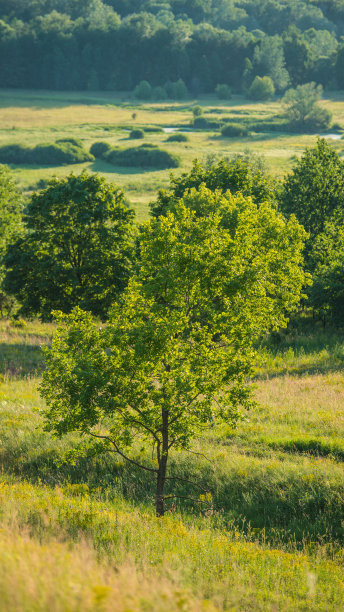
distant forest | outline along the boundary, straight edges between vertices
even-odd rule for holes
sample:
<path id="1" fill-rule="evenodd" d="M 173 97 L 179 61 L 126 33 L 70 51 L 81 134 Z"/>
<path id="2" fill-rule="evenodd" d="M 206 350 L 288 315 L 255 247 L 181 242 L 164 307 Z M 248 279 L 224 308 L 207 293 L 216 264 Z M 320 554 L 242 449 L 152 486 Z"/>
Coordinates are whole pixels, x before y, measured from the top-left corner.
<path id="1" fill-rule="evenodd" d="M 192 95 L 214 91 L 218 84 L 229 85 L 234 93 L 246 91 L 256 76 L 270 76 L 277 92 L 282 92 L 288 87 L 312 81 L 332 89 L 344 89 L 344 0 L 106 0 L 12 0 L 0 0 L 0 81 L 2 87 L 25 88 L 42 88 L 68 90 L 132 90 L 144 79 L 155 88 L 182 79 Z"/>

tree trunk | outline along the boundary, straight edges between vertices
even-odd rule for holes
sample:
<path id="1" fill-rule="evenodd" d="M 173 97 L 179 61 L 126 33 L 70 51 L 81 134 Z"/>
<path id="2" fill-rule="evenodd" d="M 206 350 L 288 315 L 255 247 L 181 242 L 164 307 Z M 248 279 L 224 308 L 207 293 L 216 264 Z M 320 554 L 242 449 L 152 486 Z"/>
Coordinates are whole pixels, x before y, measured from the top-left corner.
<path id="1" fill-rule="evenodd" d="M 167 466 L 169 445 L 168 434 L 168 412 L 162 407 L 162 452 L 158 454 L 158 464 L 159 464 L 157 477 L 156 500 L 156 516 L 159 517 L 164 516 L 165 510 L 165 501 L 164 490 L 166 479 Z"/>

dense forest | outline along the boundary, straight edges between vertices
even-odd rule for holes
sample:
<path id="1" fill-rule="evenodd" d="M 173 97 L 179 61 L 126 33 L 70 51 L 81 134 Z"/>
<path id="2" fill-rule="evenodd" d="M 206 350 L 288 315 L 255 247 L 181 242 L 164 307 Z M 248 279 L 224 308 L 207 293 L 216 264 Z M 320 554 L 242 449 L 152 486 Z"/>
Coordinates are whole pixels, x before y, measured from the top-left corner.
<path id="1" fill-rule="evenodd" d="M 0 0 L 0 52 L 3 59 L 0 68 L 0 78 L 3 87 L 78 90 L 132 90 L 144 79 L 156 88 L 182 79 L 191 94 L 214 91 L 218 85 L 229 85 L 234 92 L 246 91 L 256 76 L 272 78 L 276 92 L 282 92 L 288 87 L 312 81 L 334 89 L 344 87 L 344 0 L 107 0 L 106 4 L 101 0 Z"/>

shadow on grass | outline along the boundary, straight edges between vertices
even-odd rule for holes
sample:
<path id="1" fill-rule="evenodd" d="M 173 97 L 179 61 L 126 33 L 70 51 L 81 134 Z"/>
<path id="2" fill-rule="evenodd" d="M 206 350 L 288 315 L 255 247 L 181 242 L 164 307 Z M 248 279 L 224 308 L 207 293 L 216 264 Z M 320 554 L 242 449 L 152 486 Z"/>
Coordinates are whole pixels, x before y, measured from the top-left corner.
<path id="1" fill-rule="evenodd" d="M 26 378 L 26 377 L 39 375 L 43 371 L 44 363 L 43 354 L 40 345 L 14 344 L 0 343 L 0 374 L 16 378 Z"/>
<path id="2" fill-rule="evenodd" d="M 152 168 L 132 167 L 116 166 L 100 160 L 97 160 L 90 165 L 90 169 L 94 172 L 101 172 L 118 174 L 129 175 L 143 174 L 147 173 L 158 172 L 165 170 L 160 168 Z"/>

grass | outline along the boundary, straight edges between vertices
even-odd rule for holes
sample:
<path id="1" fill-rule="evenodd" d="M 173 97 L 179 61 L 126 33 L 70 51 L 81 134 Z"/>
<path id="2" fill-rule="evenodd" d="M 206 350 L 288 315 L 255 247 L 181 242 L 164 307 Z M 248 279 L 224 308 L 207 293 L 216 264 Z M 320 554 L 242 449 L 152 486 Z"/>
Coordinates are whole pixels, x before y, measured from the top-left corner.
<path id="1" fill-rule="evenodd" d="M 66 451 L 79 445 L 80 439 L 73 434 L 59 441 L 43 431 L 39 412 L 44 404 L 38 393 L 39 374 L 43 366 L 40 344 L 50 341 L 55 325 L 31 321 L 19 327 L 2 320 L 0 330 L 2 377 L 0 384 L 0 552 L 0 595 L 4 611 L 58 610 L 212 610 L 317 610 L 332 611 L 344 608 L 343 562 L 344 558 L 343 499 L 344 417 L 342 408 L 343 382 L 342 360 L 344 337 L 329 330 L 314 329 L 304 336 L 295 327 L 278 339 L 266 339 L 259 350 L 260 359 L 254 380 L 257 405 L 234 432 L 225 427 L 208 431 L 191 449 L 199 454 L 175 453 L 170 472 L 194 480 L 213 495 L 208 504 L 175 503 L 164 520 L 154 518 L 152 501 L 155 482 L 111 455 L 94 457 L 85 450 L 71 460 Z M 198 497 L 200 491 L 175 482 L 175 492 Z"/>
<path id="2" fill-rule="evenodd" d="M 139 103 L 130 99 L 127 94 L 116 94 L 112 92 L 57 92 L 1 90 L 0 145 L 17 143 L 33 145 L 69 137 L 80 138 L 87 149 L 96 141 L 104 140 L 113 146 L 126 147 L 130 142 L 130 128 L 163 128 L 174 126 L 180 129 L 191 125 L 193 100 L 181 103 Z M 306 146 L 314 144 L 316 136 L 310 135 L 271 133 L 256 134 L 241 138 L 222 138 L 217 131 L 190 131 L 187 143 L 166 142 L 166 133 L 146 132 L 145 142 L 167 148 L 170 153 L 181 156 L 183 171 L 190 169 L 194 158 L 204 160 L 210 155 L 219 157 L 242 152 L 249 147 L 253 152 L 265 155 L 270 171 L 276 176 L 282 176 L 291 168 L 294 156 L 299 156 Z M 109 180 L 123 187 L 137 214 L 138 222 L 142 221 L 148 217 L 148 204 L 154 197 L 158 188 L 168 187 L 170 170 L 143 172 L 138 169 L 119 168 L 97 161 L 69 166 L 44 168 L 31 166 L 14 167 L 14 171 L 23 189 L 27 191 L 34 188 L 40 179 L 47 179 L 53 175 L 64 176 L 72 171 L 78 173 L 84 169 L 99 172 Z M 261 103 L 253 103 L 240 96 L 235 96 L 225 104 L 212 96 L 203 96 L 196 102 L 203 106 L 206 118 L 217 120 L 225 117 L 232 121 L 249 122 L 253 120 L 266 120 L 282 110 L 278 100 Z M 322 103 L 333 112 L 335 121 L 344 126 L 343 94 L 334 93 Z M 342 148 L 341 143 L 336 141 L 334 145 L 339 152 Z M 136 118 L 131 117 L 136 112 Z"/>

